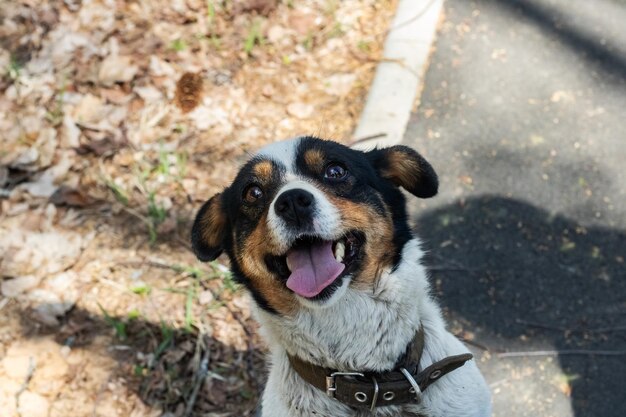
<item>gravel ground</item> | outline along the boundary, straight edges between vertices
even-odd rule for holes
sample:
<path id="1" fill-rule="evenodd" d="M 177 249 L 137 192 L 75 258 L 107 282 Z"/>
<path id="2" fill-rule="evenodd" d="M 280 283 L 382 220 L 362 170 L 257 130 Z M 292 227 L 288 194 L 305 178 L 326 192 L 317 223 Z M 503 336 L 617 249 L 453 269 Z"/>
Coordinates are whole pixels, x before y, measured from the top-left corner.
<path id="1" fill-rule="evenodd" d="M 473 344 L 479 362 L 494 392 L 494 416 L 620 417 L 625 415 L 624 386 L 626 371 L 626 357 L 585 351 L 626 351 L 626 190 L 624 110 L 626 103 L 626 3 L 622 1 L 508 0 L 448 0 L 418 109 L 413 115 L 404 142 L 422 151 L 441 175 L 441 193 L 436 199 L 414 203 L 413 216 L 430 252 L 433 280 L 454 330 Z M 533 356 L 524 352 L 558 350 L 559 355 Z M 518 352 L 514 357 L 501 357 L 501 351 Z"/>

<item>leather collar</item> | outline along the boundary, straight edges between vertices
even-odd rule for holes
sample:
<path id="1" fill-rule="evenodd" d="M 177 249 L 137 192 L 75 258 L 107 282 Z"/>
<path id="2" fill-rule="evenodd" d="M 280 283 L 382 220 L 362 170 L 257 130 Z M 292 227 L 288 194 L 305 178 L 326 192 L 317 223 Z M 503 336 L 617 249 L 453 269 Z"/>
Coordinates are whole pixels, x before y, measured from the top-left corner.
<path id="1" fill-rule="evenodd" d="M 399 359 L 395 369 L 387 372 L 373 372 L 339 371 L 315 365 L 292 355 L 288 355 L 291 366 L 299 375 L 305 381 L 346 405 L 353 408 L 368 408 L 372 410 L 377 407 L 407 404 L 411 403 L 416 404 L 421 401 L 421 395 L 430 385 L 443 376 L 462 366 L 474 356 L 468 353 L 447 357 L 419 371 L 419 363 L 424 349 L 424 332 L 421 328 L 407 347 L 405 354 Z"/>

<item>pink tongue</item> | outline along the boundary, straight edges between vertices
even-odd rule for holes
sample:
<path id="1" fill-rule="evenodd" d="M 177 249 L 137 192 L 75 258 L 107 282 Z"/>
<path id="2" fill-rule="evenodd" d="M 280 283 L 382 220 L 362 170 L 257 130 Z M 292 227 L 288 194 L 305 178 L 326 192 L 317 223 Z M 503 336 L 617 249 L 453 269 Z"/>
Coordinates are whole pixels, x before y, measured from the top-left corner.
<path id="1" fill-rule="evenodd" d="M 306 297 L 312 297 L 317 295 L 335 280 L 344 269 L 345 265 L 337 261 L 333 255 L 332 246 L 332 242 L 314 243 L 310 246 L 292 250 L 287 255 L 287 259 L 291 270 L 291 274 L 287 281 L 287 287 L 299 295 Z"/>

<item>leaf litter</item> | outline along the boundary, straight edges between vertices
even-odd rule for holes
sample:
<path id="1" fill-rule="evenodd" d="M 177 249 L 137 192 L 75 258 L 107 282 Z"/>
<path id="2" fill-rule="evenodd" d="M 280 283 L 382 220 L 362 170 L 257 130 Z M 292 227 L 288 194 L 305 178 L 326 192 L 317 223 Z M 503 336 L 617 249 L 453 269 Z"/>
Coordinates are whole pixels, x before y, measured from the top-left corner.
<path id="1" fill-rule="evenodd" d="M 248 300 L 229 275 L 225 258 L 211 264 L 199 264 L 189 250 L 188 230 L 195 211 L 203 201 L 228 184 L 242 160 L 262 145 L 300 134 L 313 134 L 348 142 L 370 85 L 396 0 L 306 0 L 300 1 L 254 0 L 237 2 L 192 0 L 129 2 L 110 0 L 6 0 L 0 3 L 0 350 L 0 410 L 8 416 L 218 416 L 252 416 L 264 378 L 264 349 L 251 316 Z"/>

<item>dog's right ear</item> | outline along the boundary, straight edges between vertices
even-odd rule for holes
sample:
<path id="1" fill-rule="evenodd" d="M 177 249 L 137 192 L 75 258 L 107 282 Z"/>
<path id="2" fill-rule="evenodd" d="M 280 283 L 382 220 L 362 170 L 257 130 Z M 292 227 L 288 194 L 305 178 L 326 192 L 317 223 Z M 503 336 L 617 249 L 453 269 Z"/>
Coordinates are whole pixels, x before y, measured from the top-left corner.
<path id="1" fill-rule="evenodd" d="M 196 217 L 191 232 L 191 239 L 193 251 L 201 261 L 206 262 L 215 260 L 224 250 L 224 242 L 227 231 L 227 221 L 223 205 L 223 197 L 220 192 L 203 204 Z"/>

